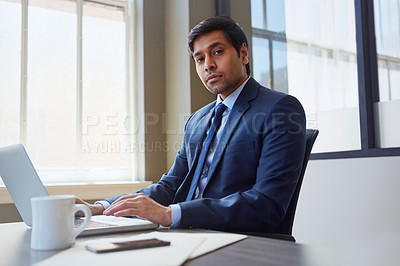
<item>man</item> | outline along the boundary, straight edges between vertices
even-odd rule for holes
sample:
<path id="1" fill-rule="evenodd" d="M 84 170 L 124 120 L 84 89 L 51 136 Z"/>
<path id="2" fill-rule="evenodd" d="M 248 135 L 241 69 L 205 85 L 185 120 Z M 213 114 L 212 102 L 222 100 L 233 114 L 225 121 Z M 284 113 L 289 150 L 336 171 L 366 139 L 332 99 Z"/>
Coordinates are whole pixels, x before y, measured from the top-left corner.
<path id="1" fill-rule="evenodd" d="M 305 145 L 305 118 L 302 106 L 294 97 L 262 87 L 250 76 L 247 40 L 239 25 L 229 18 L 223 17 L 215 17 L 203 21 L 193 28 L 189 35 L 189 48 L 199 76 L 206 88 L 212 93 L 217 95 L 217 101 L 211 103 L 192 114 L 187 122 L 182 146 L 170 171 L 162 176 L 159 182 L 132 194 L 115 197 L 98 201 L 102 204 L 90 205 L 93 214 L 100 214 L 120 216 L 138 216 L 165 226 L 176 228 L 200 228 L 233 231 L 279 232 L 279 224 L 283 220 L 298 179 L 303 160 Z"/>

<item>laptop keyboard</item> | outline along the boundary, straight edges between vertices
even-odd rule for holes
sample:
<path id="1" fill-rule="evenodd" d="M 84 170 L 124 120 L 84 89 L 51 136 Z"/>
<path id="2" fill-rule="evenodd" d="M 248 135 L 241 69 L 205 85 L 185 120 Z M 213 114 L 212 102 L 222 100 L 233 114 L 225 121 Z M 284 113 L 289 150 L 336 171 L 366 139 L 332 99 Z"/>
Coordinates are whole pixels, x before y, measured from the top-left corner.
<path id="1" fill-rule="evenodd" d="M 115 225 L 116 224 L 112 224 L 101 222 L 90 220 L 86 227 L 87 228 L 97 228 L 110 227 L 114 227 Z M 85 220 L 80 218 L 76 218 L 78 219 L 75 219 L 75 226 L 76 228 L 83 224 Z"/>

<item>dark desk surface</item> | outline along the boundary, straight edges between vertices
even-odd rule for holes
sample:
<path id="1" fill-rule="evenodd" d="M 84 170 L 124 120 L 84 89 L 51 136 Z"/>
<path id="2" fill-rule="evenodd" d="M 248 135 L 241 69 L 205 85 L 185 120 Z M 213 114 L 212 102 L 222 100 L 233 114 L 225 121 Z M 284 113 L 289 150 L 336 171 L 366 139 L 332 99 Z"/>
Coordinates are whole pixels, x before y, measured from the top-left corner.
<path id="1" fill-rule="evenodd" d="M 270 239 L 250 236 L 246 239 L 241 241 L 186 262 L 184 266 L 201 265 L 238 265 L 242 266 L 265 265 L 289 266 L 299 265 L 310 266 L 333 265 L 330 255 L 320 249 L 281 240 Z M 0 224 L 0 265 L 30 265 L 39 262 L 56 254 L 58 252 L 50 251 L 44 252 L 32 251 L 30 248 L 30 240 L 31 230 L 23 223 L 9 223 L 5 224 Z M 77 241 L 88 239 L 87 237 L 81 237 Z"/>

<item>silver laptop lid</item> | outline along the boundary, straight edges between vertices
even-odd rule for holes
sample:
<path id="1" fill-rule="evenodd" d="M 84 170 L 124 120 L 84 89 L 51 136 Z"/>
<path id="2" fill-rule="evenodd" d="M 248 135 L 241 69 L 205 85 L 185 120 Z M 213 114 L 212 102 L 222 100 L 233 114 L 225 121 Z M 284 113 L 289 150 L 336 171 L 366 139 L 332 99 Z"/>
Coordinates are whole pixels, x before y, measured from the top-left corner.
<path id="1" fill-rule="evenodd" d="M 0 175 L 23 220 L 28 226 L 32 226 L 32 220 L 31 205 L 30 198 L 38 196 L 44 196 L 48 194 L 30 160 L 22 144 L 17 144 L 11 146 L 0 148 Z"/>

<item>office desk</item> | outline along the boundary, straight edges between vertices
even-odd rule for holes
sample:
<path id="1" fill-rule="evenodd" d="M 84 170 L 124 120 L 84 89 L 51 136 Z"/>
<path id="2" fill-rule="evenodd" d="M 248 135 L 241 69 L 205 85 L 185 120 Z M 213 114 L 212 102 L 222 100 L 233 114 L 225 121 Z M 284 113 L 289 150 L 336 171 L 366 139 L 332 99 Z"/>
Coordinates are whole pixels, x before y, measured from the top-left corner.
<path id="1" fill-rule="evenodd" d="M 244 265 L 248 266 L 257 265 L 275 265 L 284 266 L 305 265 L 309 266 L 318 265 L 334 265 L 327 254 L 319 249 L 285 241 L 250 236 L 246 239 L 186 262 L 184 266 L 203 265 Z M 39 262 L 56 254 L 58 251 L 31 251 L 30 244 L 31 230 L 23 223 L 8 223 L 6 224 L 0 224 L 0 265 L 30 265 Z M 77 238 L 77 242 L 92 239 L 100 238 L 103 236 L 93 236 Z M 132 233 L 116 234 L 116 236 L 132 235 Z"/>

